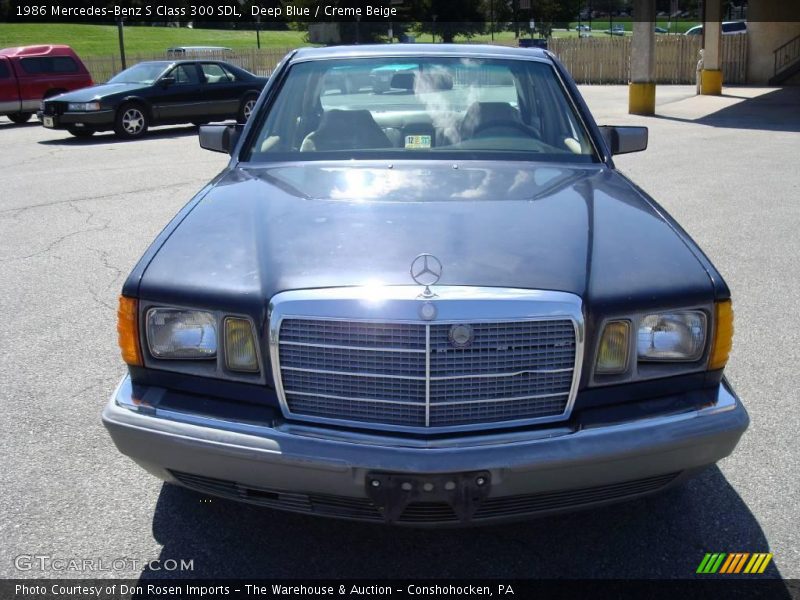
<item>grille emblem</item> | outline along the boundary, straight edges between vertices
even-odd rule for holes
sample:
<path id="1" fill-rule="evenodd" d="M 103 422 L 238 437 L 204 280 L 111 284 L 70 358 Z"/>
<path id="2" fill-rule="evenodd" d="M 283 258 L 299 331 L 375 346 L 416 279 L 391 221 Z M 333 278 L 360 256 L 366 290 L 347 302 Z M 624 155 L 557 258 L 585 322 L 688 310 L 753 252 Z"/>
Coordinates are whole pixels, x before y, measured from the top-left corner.
<path id="1" fill-rule="evenodd" d="M 437 312 L 436 306 L 430 302 L 424 302 L 419 309 L 419 314 L 421 319 L 428 321 L 435 319 Z"/>
<path id="2" fill-rule="evenodd" d="M 449 339 L 452 345 L 457 348 L 464 348 L 470 345 L 474 338 L 474 332 L 471 326 L 464 324 L 456 324 L 451 327 L 449 331 Z"/>
<path id="3" fill-rule="evenodd" d="M 425 287 L 422 296 L 427 297 L 431 297 L 435 295 L 431 290 L 430 286 L 434 285 L 440 280 L 443 270 L 442 264 L 437 257 L 427 253 L 424 253 L 417 256 L 412 262 L 410 272 L 412 278 L 416 283 Z"/>

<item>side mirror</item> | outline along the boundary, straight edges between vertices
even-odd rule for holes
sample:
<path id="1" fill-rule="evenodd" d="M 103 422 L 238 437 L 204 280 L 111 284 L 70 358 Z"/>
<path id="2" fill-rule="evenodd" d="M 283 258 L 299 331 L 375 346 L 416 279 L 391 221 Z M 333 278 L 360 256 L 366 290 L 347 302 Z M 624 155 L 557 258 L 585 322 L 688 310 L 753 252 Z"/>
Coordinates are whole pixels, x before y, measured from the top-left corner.
<path id="1" fill-rule="evenodd" d="M 600 130 L 612 154 L 615 155 L 637 152 L 646 150 L 648 145 L 648 127 L 626 126 L 601 126 Z"/>
<path id="2" fill-rule="evenodd" d="M 201 147 L 208 150 L 230 154 L 232 153 L 237 143 L 243 127 L 242 125 L 204 125 L 199 127 L 199 143 Z"/>
<path id="3" fill-rule="evenodd" d="M 173 76 L 168 76 L 166 77 L 162 77 L 159 81 L 161 85 L 165 88 L 175 84 L 176 80 L 177 79 Z"/>

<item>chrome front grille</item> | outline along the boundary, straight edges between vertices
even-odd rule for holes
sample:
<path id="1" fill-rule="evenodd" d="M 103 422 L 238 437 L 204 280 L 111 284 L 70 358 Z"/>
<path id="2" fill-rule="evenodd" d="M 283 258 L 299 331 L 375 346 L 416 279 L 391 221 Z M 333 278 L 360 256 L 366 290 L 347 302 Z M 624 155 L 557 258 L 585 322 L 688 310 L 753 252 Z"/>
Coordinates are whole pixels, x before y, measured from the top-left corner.
<path id="1" fill-rule="evenodd" d="M 303 314 L 295 314 L 289 306 L 271 315 L 270 335 L 275 379 L 284 410 L 287 417 L 327 423 L 351 423 L 367 428 L 414 431 L 441 431 L 488 428 L 521 423 L 559 420 L 568 416 L 577 383 L 582 333 L 579 310 L 557 314 L 545 309 L 540 317 L 529 307 L 513 319 L 491 320 L 473 318 L 495 312 L 490 301 L 484 310 L 475 310 L 474 301 L 462 318 L 453 319 L 449 313 L 434 321 L 406 320 L 393 321 L 391 313 L 379 321 L 360 310 L 357 298 L 351 304 L 336 300 L 332 305 L 303 302 Z M 456 324 L 468 324 L 472 330 L 472 341 L 461 349 L 451 341 L 451 328 Z M 422 301 L 414 297 L 400 303 L 401 318 Z M 444 307 L 445 298 L 436 298 L 437 305 Z"/>
<path id="2" fill-rule="evenodd" d="M 285 344 L 295 343 L 316 344 L 331 346 L 338 344 L 343 344 L 349 347 L 390 348 L 396 349 L 421 348 L 424 352 L 425 342 L 425 333 L 423 328 L 408 328 L 404 323 L 371 323 L 368 328 L 357 322 L 338 320 L 297 320 L 292 326 L 281 332 L 281 342 Z"/>

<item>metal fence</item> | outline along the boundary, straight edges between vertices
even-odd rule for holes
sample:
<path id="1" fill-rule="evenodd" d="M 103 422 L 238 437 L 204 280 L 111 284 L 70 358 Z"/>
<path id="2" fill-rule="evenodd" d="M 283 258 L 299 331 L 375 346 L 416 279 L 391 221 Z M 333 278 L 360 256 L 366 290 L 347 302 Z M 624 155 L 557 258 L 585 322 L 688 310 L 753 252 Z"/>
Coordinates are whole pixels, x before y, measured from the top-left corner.
<path id="1" fill-rule="evenodd" d="M 212 52 L 197 54 L 188 54 L 182 57 L 177 57 L 166 53 L 146 54 L 135 54 L 127 55 L 126 62 L 128 67 L 140 62 L 154 60 L 163 60 L 181 58 L 203 58 L 213 60 L 222 60 L 241 67 L 257 75 L 268 76 L 284 56 L 293 49 L 289 48 L 269 48 L 267 49 L 238 49 L 230 51 Z M 82 60 L 91 74 L 94 81 L 98 83 L 104 82 L 123 69 L 119 56 L 113 55 L 112 56 L 88 57 Z"/>
<path id="2" fill-rule="evenodd" d="M 549 41 L 549 47 L 566 66 L 578 83 L 589 84 L 620 84 L 630 82 L 630 58 L 632 47 L 632 37 L 598 38 L 577 38 L 554 38 Z M 664 84 L 693 84 L 696 80 L 696 70 L 701 44 L 700 36 L 660 35 L 656 37 L 656 82 Z M 747 34 L 722 36 L 722 59 L 723 81 L 730 84 L 745 83 L 747 67 Z"/>

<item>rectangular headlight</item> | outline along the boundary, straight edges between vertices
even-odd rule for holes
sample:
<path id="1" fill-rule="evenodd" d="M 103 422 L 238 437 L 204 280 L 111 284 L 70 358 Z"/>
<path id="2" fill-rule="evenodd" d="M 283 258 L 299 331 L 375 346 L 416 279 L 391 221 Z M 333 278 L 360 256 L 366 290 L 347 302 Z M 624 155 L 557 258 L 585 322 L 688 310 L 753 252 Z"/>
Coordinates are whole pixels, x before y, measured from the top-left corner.
<path id="1" fill-rule="evenodd" d="M 83 102 L 81 103 L 68 103 L 68 112 L 77 112 L 100 111 L 100 102 Z"/>
<path id="2" fill-rule="evenodd" d="M 146 326 L 146 337 L 151 354 L 156 358 L 169 359 L 211 359 L 216 357 L 217 347 L 217 326 L 215 317 L 211 312 L 168 308 L 153 308 L 147 311 Z"/>
<path id="3" fill-rule="evenodd" d="M 224 319 L 225 339 L 225 360 L 227 368 L 234 371 L 255 372 L 259 370 L 256 346 L 252 328 L 249 320 L 235 317 L 228 317 Z"/>
<path id="4" fill-rule="evenodd" d="M 647 315 L 640 321 L 637 339 L 637 345 L 638 357 L 640 361 L 691 361 L 698 360 L 702 355 L 705 346 L 706 334 L 706 318 L 705 313 L 698 311 L 674 311 Z"/>

